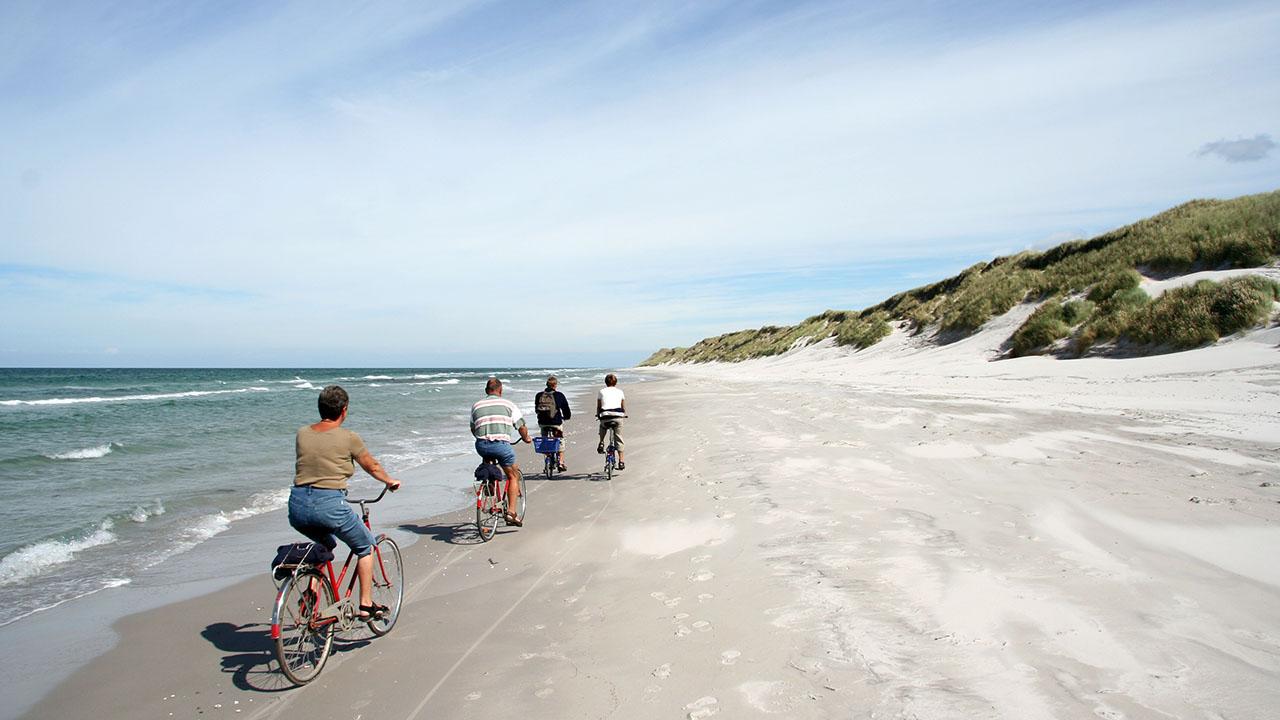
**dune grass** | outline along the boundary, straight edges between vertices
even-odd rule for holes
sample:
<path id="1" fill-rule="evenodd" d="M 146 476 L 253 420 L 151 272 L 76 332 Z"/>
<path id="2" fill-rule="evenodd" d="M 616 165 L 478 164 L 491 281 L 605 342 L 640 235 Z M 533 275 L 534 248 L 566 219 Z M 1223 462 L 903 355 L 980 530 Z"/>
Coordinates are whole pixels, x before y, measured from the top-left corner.
<path id="1" fill-rule="evenodd" d="M 1070 335 L 1073 329 L 1081 324 L 1094 312 L 1096 304 L 1088 300 L 1071 300 L 1063 302 L 1058 297 L 1042 304 L 1033 314 L 1011 337 L 1011 354 L 1016 357 L 1037 352 Z"/>
<path id="2" fill-rule="evenodd" d="M 1265 322 L 1272 314 L 1273 303 L 1280 298 L 1280 284 L 1259 276 L 1233 277 L 1221 283 L 1206 280 L 1170 290 L 1135 314 L 1122 335 L 1139 344 L 1176 349 L 1193 348 Z"/>
<path id="3" fill-rule="evenodd" d="M 840 345 L 867 348 L 889 334 L 891 320 L 903 319 L 918 333 L 931 329 L 950 335 L 970 333 L 1023 301 L 1045 302 L 1011 338 L 1012 354 L 1040 353 L 1067 337 L 1076 353 L 1084 353 L 1096 344 L 1124 337 L 1146 345 L 1183 347 L 1211 326 L 1221 336 L 1220 312 L 1208 320 L 1194 313 L 1189 305 L 1178 311 L 1163 298 L 1153 304 L 1139 286 L 1141 275 L 1173 276 L 1202 269 L 1256 267 L 1274 261 L 1280 253 L 1280 191 L 1227 200 L 1197 200 L 1091 239 L 1067 242 L 1043 252 L 1025 252 L 976 264 L 953 277 L 901 293 L 862 311 L 829 311 L 792 326 L 745 330 L 706 339 L 687 348 L 666 348 L 642 363 L 732 361 L 768 356 L 833 336 Z M 1234 284 L 1227 291 L 1235 298 L 1231 317 L 1250 317 L 1248 291 Z M 1196 322 L 1197 331 L 1179 331 L 1177 322 Z"/>

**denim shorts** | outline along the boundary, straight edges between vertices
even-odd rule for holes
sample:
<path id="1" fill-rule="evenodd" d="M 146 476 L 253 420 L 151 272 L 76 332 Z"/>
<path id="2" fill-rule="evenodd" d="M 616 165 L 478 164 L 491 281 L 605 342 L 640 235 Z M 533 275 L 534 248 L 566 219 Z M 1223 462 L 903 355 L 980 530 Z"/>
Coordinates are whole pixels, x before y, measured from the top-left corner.
<path id="1" fill-rule="evenodd" d="M 496 459 L 503 468 L 516 465 L 516 455 L 511 443 L 503 441 L 494 441 L 482 439 L 477 439 L 475 443 L 475 449 L 482 459 Z"/>
<path id="2" fill-rule="evenodd" d="M 341 539 L 358 556 L 362 557 L 370 554 L 374 541 L 374 537 L 350 504 L 346 502 L 345 494 L 342 490 L 295 486 L 291 491 L 288 503 L 288 514 L 290 525 L 308 538 L 332 550 L 336 547 L 337 539 Z"/>

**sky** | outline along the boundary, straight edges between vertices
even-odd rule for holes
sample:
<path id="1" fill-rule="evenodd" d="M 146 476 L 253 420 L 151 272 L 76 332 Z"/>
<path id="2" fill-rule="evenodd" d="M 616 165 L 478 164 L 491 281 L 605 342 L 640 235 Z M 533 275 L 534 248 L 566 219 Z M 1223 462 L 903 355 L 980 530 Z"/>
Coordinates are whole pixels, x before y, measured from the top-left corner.
<path id="1" fill-rule="evenodd" d="M 7 0 L 0 13 L 0 366 L 409 366 L 628 365 L 656 350 L 747 327 L 794 323 L 826 309 L 858 309 L 994 256 L 1091 236 L 1192 199 L 1280 190 L 1280 4 L 1266 3 L 680 2 L 48 2 Z"/>

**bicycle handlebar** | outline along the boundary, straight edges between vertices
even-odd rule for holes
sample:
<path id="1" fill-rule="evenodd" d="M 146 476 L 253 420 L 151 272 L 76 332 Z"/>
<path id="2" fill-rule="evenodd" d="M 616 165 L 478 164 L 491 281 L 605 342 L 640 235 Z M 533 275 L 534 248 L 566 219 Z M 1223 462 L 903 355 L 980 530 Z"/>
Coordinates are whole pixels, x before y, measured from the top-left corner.
<path id="1" fill-rule="evenodd" d="M 346 501 L 352 504 L 370 504 L 379 502 L 390 489 L 390 485 L 385 485 L 377 497 L 373 499 L 353 499 L 347 498 Z"/>

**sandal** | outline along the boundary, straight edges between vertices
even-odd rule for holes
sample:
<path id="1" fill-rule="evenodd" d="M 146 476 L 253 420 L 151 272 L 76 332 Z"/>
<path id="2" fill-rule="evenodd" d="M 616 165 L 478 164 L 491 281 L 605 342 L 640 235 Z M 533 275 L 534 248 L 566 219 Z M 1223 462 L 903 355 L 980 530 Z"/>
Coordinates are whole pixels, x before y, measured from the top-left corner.
<path id="1" fill-rule="evenodd" d="M 358 611 L 358 618 L 362 620 L 372 620 L 379 619 L 384 613 L 388 612 L 390 608 L 384 605 L 381 605 L 376 602 L 370 605 L 360 605 Z"/>
<path id="2" fill-rule="evenodd" d="M 507 525 L 517 527 L 522 527 L 523 523 L 514 515 L 508 514 L 503 517 Z"/>

